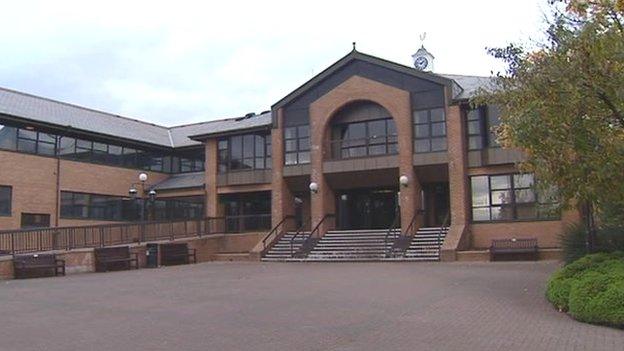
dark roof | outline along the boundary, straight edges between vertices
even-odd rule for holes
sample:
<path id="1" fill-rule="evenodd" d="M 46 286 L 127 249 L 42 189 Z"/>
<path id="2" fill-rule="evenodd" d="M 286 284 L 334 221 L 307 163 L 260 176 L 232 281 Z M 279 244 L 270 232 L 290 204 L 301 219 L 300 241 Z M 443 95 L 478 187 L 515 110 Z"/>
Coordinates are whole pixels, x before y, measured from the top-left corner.
<path id="1" fill-rule="evenodd" d="M 155 185 L 154 188 L 156 190 L 167 190 L 182 189 L 191 188 L 204 187 L 205 181 L 205 176 L 204 172 L 195 172 L 191 173 L 187 173 L 175 174 L 169 178 Z"/>
<path id="2" fill-rule="evenodd" d="M 42 123 L 50 124 L 63 127 L 70 127 L 79 131 L 92 132 L 162 146 L 171 147 L 168 128 L 145 122 L 74 105 L 3 88 L 0 88 L 0 113 Z"/>
<path id="3" fill-rule="evenodd" d="M 247 117 L 230 118 L 170 127 L 163 126 L 75 105 L 8 89 L 0 88 L 0 114 L 7 115 L 37 123 L 65 128 L 70 128 L 78 132 L 93 133 L 163 147 L 187 147 L 200 145 L 200 140 L 206 137 L 238 131 L 251 130 L 269 127 L 271 123 L 271 111 Z M 354 50 L 273 105 L 273 108 L 283 106 L 337 70 L 353 60 L 361 60 L 386 67 L 401 72 L 451 87 L 454 100 L 463 100 L 471 98 L 480 87 L 490 87 L 494 78 L 474 76 L 442 74 L 420 71 L 416 69 L 359 52 Z"/>
<path id="4" fill-rule="evenodd" d="M 407 66 L 377 57 L 359 52 L 354 49 L 345 56 L 315 76 L 286 96 L 272 106 L 274 110 L 289 103 L 309 89 L 323 80 L 349 63 L 355 60 L 359 60 L 383 66 L 396 71 L 440 84 L 452 87 L 454 82 L 450 79 L 438 74 L 418 70 L 413 67 Z"/>

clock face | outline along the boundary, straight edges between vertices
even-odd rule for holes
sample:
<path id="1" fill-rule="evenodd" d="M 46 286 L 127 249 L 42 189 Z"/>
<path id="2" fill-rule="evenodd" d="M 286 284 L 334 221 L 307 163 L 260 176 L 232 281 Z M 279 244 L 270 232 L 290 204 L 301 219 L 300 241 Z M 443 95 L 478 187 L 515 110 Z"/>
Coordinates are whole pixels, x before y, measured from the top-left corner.
<path id="1" fill-rule="evenodd" d="M 415 63 L 416 68 L 423 70 L 428 66 L 428 60 L 426 57 L 422 56 L 416 58 Z"/>

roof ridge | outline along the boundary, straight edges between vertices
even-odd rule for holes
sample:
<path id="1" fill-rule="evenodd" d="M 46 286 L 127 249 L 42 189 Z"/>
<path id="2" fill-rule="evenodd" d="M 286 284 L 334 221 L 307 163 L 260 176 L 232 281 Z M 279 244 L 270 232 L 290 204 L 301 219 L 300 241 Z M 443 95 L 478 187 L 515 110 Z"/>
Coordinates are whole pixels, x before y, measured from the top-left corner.
<path id="1" fill-rule="evenodd" d="M 48 97 L 40 96 L 16 90 L 3 87 L 0 87 L 0 91 L 1 90 L 37 99 L 41 100 L 45 100 L 51 102 L 64 105 L 83 110 L 99 113 L 113 117 L 136 122 L 157 127 L 163 129 L 168 129 L 168 127 L 149 122 L 144 121 L 137 119 L 123 116 L 87 107 L 71 103 L 53 99 Z"/>
<path id="2" fill-rule="evenodd" d="M 210 124 L 210 123 L 226 121 L 235 120 L 240 118 L 244 118 L 246 116 L 242 115 L 244 116 L 233 117 L 229 117 L 216 119 L 205 121 L 199 122 L 195 122 L 167 127 L 170 129 L 180 128 L 189 126 L 193 126 L 203 124 Z M 269 110 L 264 113 L 258 113 L 248 118 L 251 118 L 261 116 L 266 114 L 270 114 L 272 112 Z"/>

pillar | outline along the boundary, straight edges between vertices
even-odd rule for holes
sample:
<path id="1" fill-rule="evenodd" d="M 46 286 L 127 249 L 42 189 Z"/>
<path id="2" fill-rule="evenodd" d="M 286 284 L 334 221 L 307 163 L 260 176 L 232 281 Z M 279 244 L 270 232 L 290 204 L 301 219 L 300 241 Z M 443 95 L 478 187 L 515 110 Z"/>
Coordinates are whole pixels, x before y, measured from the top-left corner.
<path id="1" fill-rule="evenodd" d="M 281 108 L 277 110 L 277 125 L 271 130 L 272 145 L 272 180 L 271 205 L 272 209 L 271 211 L 272 227 L 275 227 L 284 217 L 289 215 L 294 216 L 295 207 L 294 206 L 294 197 L 284 177 L 284 141 L 283 126 L 284 122 L 283 109 Z M 293 229 L 295 221 L 291 220 L 286 223 L 285 229 L 289 230 Z"/>

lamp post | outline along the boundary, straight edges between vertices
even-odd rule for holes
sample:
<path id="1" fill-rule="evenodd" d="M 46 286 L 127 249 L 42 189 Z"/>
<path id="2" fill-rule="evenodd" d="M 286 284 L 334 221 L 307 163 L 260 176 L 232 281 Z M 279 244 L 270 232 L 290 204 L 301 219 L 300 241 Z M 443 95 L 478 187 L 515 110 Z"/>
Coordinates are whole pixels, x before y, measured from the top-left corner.
<path id="1" fill-rule="evenodd" d="M 131 198 L 139 201 L 140 211 L 140 221 L 145 221 L 145 208 L 146 202 L 144 197 L 146 193 L 146 189 L 153 187 L 148 183 L 147 184 L 148 176 L 145 172 L 141 172 L 138 177 L 140 182 L 132 183 L 128 192 Z M 151 204 L 155 201 L 157 193 L 154 189 L 150 189 L 147 193 L 148 199 Z M 139 191 L 136 187 L 140 186 L 141 191 L 139 196 Z"/>

